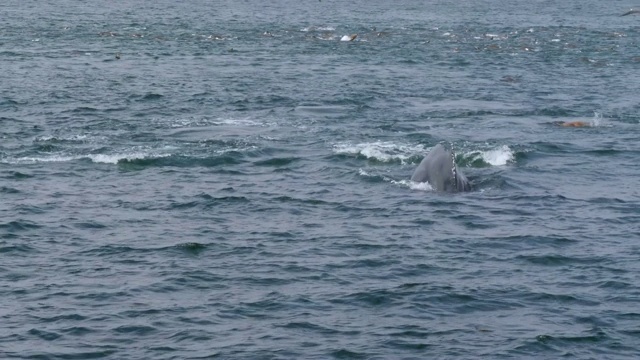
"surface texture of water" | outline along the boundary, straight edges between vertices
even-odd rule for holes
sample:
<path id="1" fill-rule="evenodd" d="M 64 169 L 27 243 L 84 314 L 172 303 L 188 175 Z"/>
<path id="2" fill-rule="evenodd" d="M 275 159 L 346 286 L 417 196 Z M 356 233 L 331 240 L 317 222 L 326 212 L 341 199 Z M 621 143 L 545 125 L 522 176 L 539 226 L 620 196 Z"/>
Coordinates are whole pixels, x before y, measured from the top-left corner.
<path id="1" fill-rule="evenodd" d="M 10 0 L 0 8 L 0 308 L 0 358 L 69 359 L 339 358 L 343 359 L 526 358 L 637 359 L 640 355 L 640 193 L 638 189 L 640 142 L 640 16 L 618 17 L 633 4 L 621 1 L 446 2 L 442 1 L 210 1 L 100 2 Z M 472 181 L 473 192 L 443 195 L 408 179 L 429 148 L 442 141 L 454 148 L 458 165 Z M 590 127 L 565 129 L 556 122 L 583 121 Z M 339 40 L 349 34 L 359 34 L 353 43 Z"/>

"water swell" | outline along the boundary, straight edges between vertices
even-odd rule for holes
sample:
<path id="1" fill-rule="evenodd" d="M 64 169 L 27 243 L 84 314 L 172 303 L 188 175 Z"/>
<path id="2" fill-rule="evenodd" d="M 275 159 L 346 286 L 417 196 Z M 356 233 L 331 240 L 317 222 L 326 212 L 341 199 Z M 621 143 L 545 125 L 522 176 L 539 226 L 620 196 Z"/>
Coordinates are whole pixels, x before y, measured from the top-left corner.
<path id="1" fill-rule="evenodd" d="M 96 6 L 44 1 L 35 6 L 8 0 L 6 21 L 0 24 L 4 83 L 0 137 L 0 296 L 3 300 L 4 357 L 21 358 L 529 358 L 637 358 L 637 219 L 637 87 L 634 17 L 621 17 L 616 4 L 589 0 L 580 6 L 569 3 L 435 3 L 360 1 L 334 6 L 325 2 L 220 3 L 212 7 L 161 0 L 150 5 Z M 445 195 L 408 179 L 425 155 L 440 142 L 456 152 L 455 162 L 472 182 L 474 192 Z M 574 121 L 586 123 L 584 127 L 559 126 Z"/>
<path id="2" fill-rule="evenodd" d="M 243 163 L 244 154 L 232 151 L 224 155 L 204 158 L 180 155 L 172 155 L 153 158 L 126 158 L 118 159 L 117 163 L 121 168 L 130 170 L 137 169 L 142 169 L 150 167 L 219 167 L 229 165 L 237 165 Z"/>

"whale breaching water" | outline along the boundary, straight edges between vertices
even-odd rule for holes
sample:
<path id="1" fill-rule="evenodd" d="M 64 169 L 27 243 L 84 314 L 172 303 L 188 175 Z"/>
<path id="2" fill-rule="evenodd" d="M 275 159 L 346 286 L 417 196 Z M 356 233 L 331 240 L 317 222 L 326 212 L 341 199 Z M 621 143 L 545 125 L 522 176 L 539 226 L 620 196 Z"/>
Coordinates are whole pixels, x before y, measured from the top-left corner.
<path id="1" fill-rule="evenodd" d="M 428 153 L 415 170 L 411 178 L 413 182 L 428 182 L 431 187 L 437 191 L 457 192 L 470 191 L 471 187 L 469 181 L 456 165 L 453 152 L 447 150 L 439 143 Z"/>

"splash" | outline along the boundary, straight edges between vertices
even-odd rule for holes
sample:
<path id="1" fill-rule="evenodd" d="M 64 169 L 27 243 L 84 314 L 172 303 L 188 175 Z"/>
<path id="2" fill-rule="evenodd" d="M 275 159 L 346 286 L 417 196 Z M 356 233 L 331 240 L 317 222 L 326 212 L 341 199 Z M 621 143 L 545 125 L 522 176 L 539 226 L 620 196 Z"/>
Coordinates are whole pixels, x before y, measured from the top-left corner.
<path id="1" fill-rule="evenodd" d="M 493 166 L 503 166 L 510 162 L 514 161 L 515 157 L 514 151 L 510 149 L 507 145 L 503 145 L 500 147 L 495 149 L 477 152 L 473 153 L 473 157 L 477 158 L 481 158 L 483 162 L 487 163 Z"/>
<path id="2" fill-rule="evenodd" d="M 592 122 L 592 126 L 597 127 L 603 126 L 604 124 L 604 119 L 602 113 L 596 112 L 594 111 L 593 121 Z"/>

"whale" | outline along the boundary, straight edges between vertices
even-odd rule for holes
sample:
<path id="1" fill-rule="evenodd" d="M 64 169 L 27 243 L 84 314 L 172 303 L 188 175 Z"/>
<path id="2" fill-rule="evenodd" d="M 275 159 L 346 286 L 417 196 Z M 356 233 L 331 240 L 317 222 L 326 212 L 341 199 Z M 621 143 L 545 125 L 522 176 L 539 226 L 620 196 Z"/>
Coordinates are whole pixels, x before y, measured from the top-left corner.
<path id="1" fill-rule="evenodd" d="M 455 156 L 453 152 L 446 149 L 441 143 L 432 148 L 429 152 L 423 159 L 413 173 L 411 180 L 414 182 L 427 182 L 434 190 L 444 192 L 462 192 L 471 191 L 471 185 L 466 177 L 455 163 Z"/>

